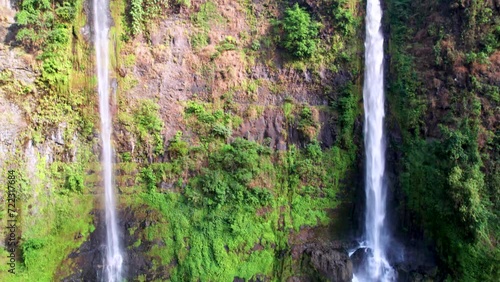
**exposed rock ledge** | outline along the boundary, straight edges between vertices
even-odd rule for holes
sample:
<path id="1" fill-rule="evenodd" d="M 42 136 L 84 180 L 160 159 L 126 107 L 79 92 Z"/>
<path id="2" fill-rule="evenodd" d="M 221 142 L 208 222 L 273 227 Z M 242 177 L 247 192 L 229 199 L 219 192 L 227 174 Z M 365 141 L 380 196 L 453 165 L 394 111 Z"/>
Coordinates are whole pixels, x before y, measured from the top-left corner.
<path id="1" fill-rule="evenodd" d="M 323 276 L 329 281 L 342 282 L 350 282 L 353 277 L 353 265 L 349 257 L 346 244 L 339 242 L 332 242 L 325 245 L 314 244 L 308 245 L 304 252 L 304 253 L 310 257 L 312 266 Z"/>

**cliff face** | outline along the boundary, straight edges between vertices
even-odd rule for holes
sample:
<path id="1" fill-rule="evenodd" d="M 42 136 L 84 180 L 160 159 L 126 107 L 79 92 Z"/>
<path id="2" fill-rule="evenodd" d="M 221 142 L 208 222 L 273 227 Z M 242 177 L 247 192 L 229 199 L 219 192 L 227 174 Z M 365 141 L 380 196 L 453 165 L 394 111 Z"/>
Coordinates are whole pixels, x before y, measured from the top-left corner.
<path id="1" fill-rule="evenodd" d="M 390 63 L 388 90 L 390 113 L 388 121 L 397 177 L 395 191 L 402 229 L 408 230 L 404 236 L 418 240 L 424 238 L 437 253 L 442 268 L 451 280 L 472 281 L 494 281 L 499 279 L 498 264 L 499 260 L 498 235 L 498 174 L 499 93 L 498 58 L 500 44 L 499 23 L 499 6 L 497 1 L 425 1 L 414 2 L 393 0 L 387 2 Z"/>
<path id="2" fill-rule="evenodd" d="M 121 235 L 126 253 L 126 275 L 129 280 L 216 281 L 349 281 L 353 266 L 346 255 L 349 240 L 355 236 L 357 220 L 362 213 L 362 128 L 363 16 L 364 2 L 353 0 L 338 1 L 120 0 L 110 2 L 111 32 L 111 63 L 113 134 Z M 402 280 L 417 281 L 422 278 L 495 281 L 498 276 L 498 164 L 499 22 L 499 4 L 495 1 L 422 1 L 386 0 L 388 134 L 394 230 L 409 252 L 406 263 L 397 267 Z M 0 160 L 2 176 L 14 169 L 17 182 L 16 277 L 8 273 L 8 248 L 0 251 L 0 281 L 96 280 L 101 276 L 104 235 L 101 196 L 99 121 L 93 58 L 91 1 L 73 1 L 0 3 L 0 111 Z M 0 217 L 6 220 L 9 215 L 7 205 L 0 206 Z M 436 274 L 432 257 L 435 252 L 441 270 Z M 423 274 L 413 270 L 422 264 Z"/>
<path id="3" fill-rule="evenodd" d="M 359 183 L 357 168 L 360 159 L 361 129 L 362 11 L 359 1 L 298 1 L 299 6 L 273 1 L 111 1 L 112 100 L 113 130 L 120 223 L 126 256 L 126 277 L 131 280 L 183 280 L 187 277 L 203 281 L 276 280 L 304 281 L 319 279 L 350 280 L 352 268 L 346 254 L 347 244 L 333 241 L 348 239 L 352 234 L 353 195 Z M 12 18 L 2 19 L 0 55 L 3 59 L 0 66 L 0 102 L 7 116 L 2 116 L 2 169 L 16 171 L 19 202 L 15 277 L 3 270 L 0 277 L 10 280 L 96 280 L 101 276 L 104 238 L 101 205 L 100 146 L 92 44 L 91 1 L 57 1 L 53 3 L 23 1 L 17 4 L 16 24 L 11 25 Z M 8 252 L 2 249 L 2 270 Z M 297 30 L 301 23 L 307 31 Z M 7 211 L 2 205 L 4 220 Z"/>

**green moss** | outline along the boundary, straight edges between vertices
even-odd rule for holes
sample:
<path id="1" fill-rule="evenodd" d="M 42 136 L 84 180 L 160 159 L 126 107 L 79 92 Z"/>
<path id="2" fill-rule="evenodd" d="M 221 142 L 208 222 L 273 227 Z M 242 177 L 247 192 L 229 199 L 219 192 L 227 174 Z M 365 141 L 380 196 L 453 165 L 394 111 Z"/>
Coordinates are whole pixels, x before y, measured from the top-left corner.
<path id="1" fill-rule="evenodd" d="M 200 5 L 199 11 L 191 16 L 191 20 L 195 26 L 201 29 L 206 32 L 214 25 L 221 25 L 227 22 L 227 21 L 220 13 L 217 8 L 217 5 L 212 2 L 208 1 Z"/>
<path id="2" fill-rule="evenodd" d="M 87 164 L 92 157 L 87 148 L 81 147 L 77 159 L 77 163 L 67 164 L 55 162 L 50 167 L 46 167 L 44 159 L 37 159 L 36 179 L 29 183 L 29 193 L 19 198 L 19 205 L 23 208 L 19 216 L 19 229 L 23 231 L 19 246 L 22 255 L 17 263 L 15 276 L 7 272 L 8 266 L 6 262 L 7 254 L 3 248 L 0 252 L 3 256 L 0 258 L 1 266 L 0 279 L 7 281 L 29 281 L 35 277 L 40 281 L 53 281 L 55 274 L 66 257 L 84 242 L 95 228 L 92 223 L 92 217 L 90 213 L 93 208 L 94 198 L 93 192 L 88 187 L 79 191 L 68 189 L 68 177 L 76 175 L 80 168 Z M 23 176 L 19 175 L 18 180 L 23 181 Z"/>
<path id="3" fill-rule="evenodd" d="M 190 39 L 191 45 L 191 47 L 195 50 L 199 50 L 208 45 L 209 43 L 209 37 L 207 33 L 205 32 L 197 32 L 192 35 Z"/>
<path id="4" fill-rule="evenodd" d="M 139 108 L 134 111 L 133 118 L 133 129 L 135 129 L 139 139 L 146 149 L 145 155 L 149 156 L 153 155 L 156 156 L 163 153 L 164 147 L 163 137 L 161 133 L 163 129 L 163 121 L 159 115 L 159 105 L 151 100 L 141 100 L 140 102 Z"/>
<path id="5" fill-rule="evenodd" d="M 210 110 L 205 107 L 209 106 L 189 100 L 185 108 L 185 114 L 189 124 L 195 129 L 200 139 L 204 142 L 218 138 L 227 138 L 231 136 L 233 127 L 235 126 L 233 122 L 237 120 L 230 114 L 226 113 L 222 110 Z"/>
<path id="6" fill-rule="evenodd" d="M 237 138 L 232 143 L 207 146 L 210 154 L 201 156 L 208 165 L 198 170 L 188 178 L 186 187 L 177 191 L 183 184 L 176 185 L 176 192 L 168 191 L 160 193 L 158 187 L 160 180 L 167 178 L 170 183 L 182 174 L 171 174 L 172 163 L 157 163 L 143 169 L 142 177 L 144 189 L 140 201 L 162 214 L 161 219 L 146 229 L 144 238 L 149 241 L 161 240 L 165 247 L 155 245 L 148 253 L 158 266 L 168 267 L 171 281 L 182 281 L 184 276 L 204 281 L 217 280 L 229 281 L 237 277 L 248 279 L 259 277 L 275 279 L 283 274 L 275 272 L 284 259 L 278 254 L 287 249 L 290 230 L 298 231 L 305 226 L 325 225 L 329 223 L 327 211 L 337 206 L 335 196 L 340 186 L 340 180 L 352 164 L 351 160 L 343 158 L 343 152 L 337 149 L 323 152 L 317 143 L 310 144 L 303 153 L 294 148 L 284 155 L 274 155 L 271 150 L 257 143 Z M 222 117 L 222 113 L 211 113 L 200 103 L 190 103 L 186 108 L 187 118 L 196 117 L 197 121 L 193 126 L 198 126 L 197 122 L 212 122 Z M 199 158 L 196 147 L 188 147 L 189 153 L 175 156 L 175 161 L 189 162 L 188 158 Z M 179 142 L 182 135 L 178 134 L 173 143 Z M 219 139 L 211 139 L 210 143 L 221 143 Z M 284 218 L 285 225 L 280 225 L 280 218 Z M 173 260 L 177 264 L 172 267 Z"/>

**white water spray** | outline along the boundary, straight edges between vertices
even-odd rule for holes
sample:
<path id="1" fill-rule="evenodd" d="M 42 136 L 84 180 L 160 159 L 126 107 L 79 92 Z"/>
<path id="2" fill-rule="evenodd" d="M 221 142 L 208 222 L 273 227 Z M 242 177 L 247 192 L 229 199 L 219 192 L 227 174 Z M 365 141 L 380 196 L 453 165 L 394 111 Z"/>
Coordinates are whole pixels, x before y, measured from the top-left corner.
<path id="1" fill-rule="evenodd" d="M 367 0 L 365 52 L 365 76 L 363 93 L 365 117 L 364 128 L 366 159 L 366 177 L 365 182 L 366 204 L 365 227 L 365 238 L 367 247 L 372 250 L 372 254 L 368 259 L 368 263 L 364 266 L 364 271 L 355 277 L 356 281 L 395 281 L 394 272 L 386 259 L 387 243 L 387 233 L 385 224 L 386 204 L 386 186 L 384 182 L 385 162 L 385 143 L 383 131 L 384 111 L 384 68 L 383 64 L 384 54 L 384 39 L 381 28 L 382 11 L 380 0 Z"/>
<path id="2" fill-rule="evenodd" d="M 105 279 L 109 282 L 121 281 L 122 263 L 123 260 L 118 239 L 118 228 L 116 220 L 114 192 L 113 167 L 111 139 L 111 118 L 109 106 L 110 89 L 109 84 L 109 52 L 108 33 L 109 29 L 108 10 L 108 0 L 93 0 L 94 20 L 94 42 L 96 54 L 96 60 L 98 84 L 99 104 L 101 123 L 102 160 L 105 196 L 105 212 L 106 234 L 107 243 L 106 254 L 104 261 L 105 271 Z"/>

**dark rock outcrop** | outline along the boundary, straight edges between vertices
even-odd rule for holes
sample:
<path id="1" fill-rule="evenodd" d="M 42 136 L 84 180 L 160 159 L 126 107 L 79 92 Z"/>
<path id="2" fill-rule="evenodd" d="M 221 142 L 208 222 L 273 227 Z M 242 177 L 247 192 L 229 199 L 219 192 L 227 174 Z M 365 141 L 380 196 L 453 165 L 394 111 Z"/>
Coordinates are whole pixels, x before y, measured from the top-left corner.
<path id="1" fill-rule="evenodd" d="M 404 253 L 404 258 L 393 265 L 393 267 L 397 273 L 398 277 L 398 281 L 405 282 L 430 281 L 444 281 L 443 273 L 438 273 L 438 269 L 435 254 L 426 246 L 421 241 L 418 245 L 414 242 L 410 242 L 405 246 Z"/>
<path id="2" fill-rule="evenodd" d="M 82 281 L 100 281 L 103 276 L 103 261 L 106 252 L 106 248 L 104 244 L 106 235 L 104 222 L 100 220 L 103 216 L 101 211 L 95 210 L 93 214 L 97 220 L 93 221 L 96 228 L 94 232 L 91 233 L 89 239 L 81 245 L 79 249 L 70 254 L 67 259 L 68 265 L 72 266 L 71 269 L 66 268 L 58 270 L 58 274 L 64 278 L 60 280 L 65 282 Z M 69 272 L 73 274 L 68 276 L 64 275 Z"/>
<path id="3" fill-rule="evenodd" d="M 398 282 L 412 282 L 435 281 L 444 281 L 443 277 L 439 277 L 438 269 L 434 260 L 425 253 L 424 248 L 421 247 L 417 249 L 406 248 L 404 252 L 404 258 L 400 258 L 401 262 L 397 262 L 391 265 L 395 272 Z M 350 258 L 352 262 L 354 271 L 358 278 L 366 275 L 366 265 L 368 265 L 368 259 L 374 254 L 370 248 L 359 248 L 352 254 Z M 420 254 L 420 252 L 424 252 L 424 254 Z"/>
<path id="4" fill-rule="evenodd" d="M 394 266 L 398 276 L 398 281 L 403 282 L 413 282 L 436 281 L 443 281 L 443 279 L 438 276 L 438 270 L 436 266 L 432 267 L 428 267 L 420 266 L 417 268 L 412 267 L 408 264 L 404 263 L 405 264 L 401 264 Z"/>
<path id="5" fill-rule="evenodd" d="M 316 244 L 308 246 L 305 250 L 305 254 L 309 256 L 312 267 L 329 281 L 344 282 L 351 281 L 353 276 L 353 265 L 349 257 L 344 244 L 336 242 L 329 243 L 331 244 L 321 246 Z"/>
<path id="6" fill-rule="evenodd" d="M 137 240 L 145 238 L 140 236 L 148 226 L 155 224 L 154 220 L 145 220 L 145 218 L 152 217 L 147 210 L 143 213 L 135 211 L 128 207 L 120 211 L 119 220 L 119 224 L 122 231 L 120 234 L 120 240 L 126 248 L 123 248 L 123 274 L 124 278 L 130 281 L 142 275 L 149 281 L 158 280 L 165 281 L 168 277 L 168 273 L 164 267 L 159 267 L 155 270 L 152 270 L 153 265 L 152 258 L 146 254 L 154 244 L 163 244 L 160 242 L 153 242 L 145 240 L 140 245 L 134 245 Z M 104 212 L 101 210 L 93 210 L 95 219 L 94 224 L 96 228 L 90 235 L 89 239 L 82 244 L 80 248 L 71 253 L 63 263 L 58 270 L 58 276 L 63 277 L 61 281 L 69 282 L 78 281 L 101 281 L 104 275 L 103 262 L 106 255 L 106 230 L 104 220 Z M 137 232 L 130 233 L 129 230 L 131 228 Z"/>

